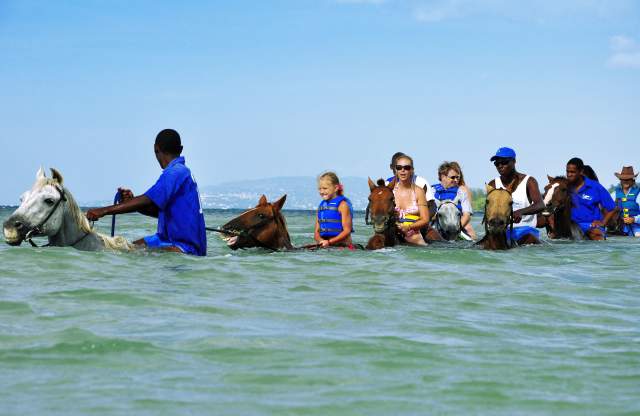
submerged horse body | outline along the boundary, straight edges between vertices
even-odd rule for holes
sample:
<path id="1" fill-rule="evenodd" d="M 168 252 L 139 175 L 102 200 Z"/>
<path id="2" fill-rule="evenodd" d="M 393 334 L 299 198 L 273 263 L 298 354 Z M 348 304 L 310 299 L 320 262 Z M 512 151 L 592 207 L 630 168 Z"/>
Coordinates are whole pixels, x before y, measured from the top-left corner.
<path id="1" fill-rule="evenodd" d="M 433 226 L 440 236 L 445 240 L 450 241 L 458 239 L 461 235 L 462 228 L 461 223 L 462 212 L 458 208 L 459 201 L 457 197 L 453 200 L 446 199 L 442 201 L 436 200 L 437 209 L 433 221 Z"/>
<path id="2" fill-rule="evenodd" d="M 285 220 L 281 212 L 283 206 L 286 200 L 286 194 L 278 200 L 270 204 L 264 195 L 262 195 L 256 207 L 246 211 L 222 226 L 220 231 L 224 234 L 228 247 L 234 250 L 246 248 L 259 247 L 274 251 L 284 249 L 290 250 L 293 249 Z"/>
<path id="3" fill-rule="evenodd" d="M 509 239 L 507 233 L 508 229 L 513 227 L 513 202 L 511 194 L 507 189 L 497 189 L 487 185 L 486 190 L 487 194 L 486 199 L 485 212 L 483 222 L 485 229 L 485 235 L 477 244 L 482 246 L 484 249 L 497 250 L 505 250 L 515 247 L 515 241 Z"/>
<path id="4" fill-rule="evenodd" d="M 368 242 L 366 249 L 370 250 L 374 250 L 397 245 L 399 241 L 398 236 L 399 232 L 395 208 L 395 198 L 393 192 L 396 182 L 395 178 L 386 186 L 384 179 L 379 179 L 375 184 L 369 177 L 368 182 L 370 190 L 369 200 L 365 220 L 368 225 L 370 216 L 374 231 L 374 234 Z"/>
<path id="5" fill-rule="evenodd" d="M 122 237 L 110 237 L 94 232 L 87 219 L 82 213 L 70 192 L 63 185 L 63 176 L 56 170 L 51 168 L 52 178 L 47 178 L 42 168 L 36 173 L 36 180 L 31 189 L 22 195 L 20 207 L 3 223 L 4 238 L 8 244 L 16 246 L 26 240 L 35 246 L 32 237 L 48 237 L 48 246 L 71 246 L 77 249 L 87 251 L 96 251 L 105 249 L 122 250 L 129 250 L 133 247 Z"/>
<path id="6" fill-rule="evenodd" d="M 549 239 L 566 239 L 579 240 L 585 237 L 580 227 L 571 220 L 571 197 L 567 178 L 563 176 L 558 176 L 554 177 L 548 176 L 549 184 L 543 189 L 545 190 L 543 198 L 545 205 L 545 210 L 541 213 L 545 220 L 545 225 Z"/>

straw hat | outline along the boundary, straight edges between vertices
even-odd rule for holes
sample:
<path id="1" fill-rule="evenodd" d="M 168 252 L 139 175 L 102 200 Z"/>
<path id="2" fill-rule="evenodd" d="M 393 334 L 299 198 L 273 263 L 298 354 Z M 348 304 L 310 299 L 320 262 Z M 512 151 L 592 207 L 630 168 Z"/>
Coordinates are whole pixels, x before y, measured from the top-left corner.
<path id="1" fill-rule="evenodd" d="M 620 173 L 614 173 L 614 174 L 617 178 L 621 180 L 630 179 L 635 179 L 638 175 L 638 173 L 634 173 L 634 170 L 632 166 L 624 166 L 621 171 Z"/>

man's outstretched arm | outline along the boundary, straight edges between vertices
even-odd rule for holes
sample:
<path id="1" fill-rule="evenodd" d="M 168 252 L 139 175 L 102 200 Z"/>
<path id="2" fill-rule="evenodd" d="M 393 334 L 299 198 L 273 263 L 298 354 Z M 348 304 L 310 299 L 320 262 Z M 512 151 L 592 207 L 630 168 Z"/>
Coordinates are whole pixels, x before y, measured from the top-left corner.
<path id="1" fill-rule="evenodd" d="M 121 214 L 135 212 L 139 212 L 151 216 L 158 217 L 158 209 L 151 199 L 145 195 L 141 195 L 126 200 L 120 204 L 99 208 L 94 208 L 87 211 L 86 216 L 88 219 L 94 221 L 107 215 Z"/>

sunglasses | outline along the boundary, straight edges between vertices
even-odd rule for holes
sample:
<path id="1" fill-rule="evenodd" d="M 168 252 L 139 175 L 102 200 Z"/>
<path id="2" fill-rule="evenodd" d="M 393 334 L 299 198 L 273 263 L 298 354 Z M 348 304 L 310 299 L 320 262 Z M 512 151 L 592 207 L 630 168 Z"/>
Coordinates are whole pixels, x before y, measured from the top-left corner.
<path id="1" fill-rule="evenodd" d="M 459 180 L 460 178 L 460 176 L 449 176 L 447 177 L 451 180 Z"/>
<path id="2" fill-rule="evenodd" d="M 396 171 L 400 171 L 404 170 L 409 171 L 413 169 L 414 168 L 410 165 L 395 165 L 395 169 Z"/>
<path id="3" fill-rule="evenodd" d="M 502 165 L 506 165 L 510 163 L 512 159 L 499 159 L 495 160 L 494 164 L 496 167 Z"/>

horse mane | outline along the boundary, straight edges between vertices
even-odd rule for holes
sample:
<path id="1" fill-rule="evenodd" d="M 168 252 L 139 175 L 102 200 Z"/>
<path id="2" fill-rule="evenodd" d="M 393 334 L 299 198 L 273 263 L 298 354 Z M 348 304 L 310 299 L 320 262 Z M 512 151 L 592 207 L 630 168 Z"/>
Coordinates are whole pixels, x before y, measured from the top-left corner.
<path id="1" fill-rule="evenodd" d="M 564 176 L 556 176 L 552 179 L 555 181 L 565 181 L 568 179 Z"/>
<path id="2" fill-rule="evenodd" d="M 286 223 L 286 221 L 284 217 L 280 211 L 278 211 L 274 218 L 277 225 L 280 225 L 283 231 L 285 243 L 286 248 L 292 248 L 292 243 L 291 245 L 290 237 Z"/>
<path id="3" fill-rule="evenodd" d="M 111 237 L 94 231 L 91 225 L 86 217 L 79 207 L 72 194 L 62 185 L 56 179 L 44 177 L 38 180 L 32 189 L 39 189 L 45 186 L 49 185 L 60 188 L 64 191 L 65 198 L 67 199 L 67 208 L 80 230 L 86 233 L 94 234 L 103 241 L 105 248 L 113 250 L 125 251 L 129 251 L 133 249 L 133 247 L 124 237 L 120 236 Z"/>

